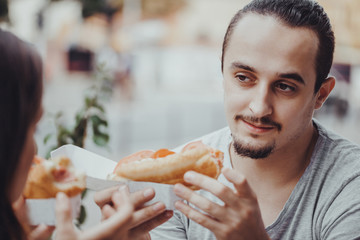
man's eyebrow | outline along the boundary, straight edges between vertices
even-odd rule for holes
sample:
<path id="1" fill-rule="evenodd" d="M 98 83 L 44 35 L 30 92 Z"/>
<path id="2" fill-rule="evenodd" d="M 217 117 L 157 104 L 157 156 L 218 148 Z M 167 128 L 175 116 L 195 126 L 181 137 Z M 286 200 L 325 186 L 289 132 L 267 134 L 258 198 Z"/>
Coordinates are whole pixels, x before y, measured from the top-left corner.
<path id="1" fill-rule="evenodd" d="M 304 85 L 305 85 L 305 82 L 301 76 L 297 73 L 282 73 L 284 74 L 280 74 L 279 77 L 283 78 L 292 79 Z"/>
<path id="2" fill-rule="evenodd" d="M 301 76 L 297 73 L 282 73 L 278 75 L 280 76 L 278 77 L 283 78 L 291 79 L 304 85 L 305 85 L 305 82 Z M 231 65 L 231 69 L 241 69 L 249 71 L 254 73 L 258 72 L 255 69 L 247 65 L 243 64 L 239 62 L 233 62 Z"/>
<path id="3" fill-rule="evenodd" d="M 238 62 L 233 62 L 231 65 L 231 69 L 242 69 L 256 73 L 256 70 L 249 66 Z"/>

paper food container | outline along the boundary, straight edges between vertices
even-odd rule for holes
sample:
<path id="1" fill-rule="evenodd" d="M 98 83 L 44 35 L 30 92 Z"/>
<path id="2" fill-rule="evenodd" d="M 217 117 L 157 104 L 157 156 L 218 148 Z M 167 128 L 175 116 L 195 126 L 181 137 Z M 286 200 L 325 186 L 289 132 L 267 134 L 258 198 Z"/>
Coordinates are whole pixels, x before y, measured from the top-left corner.
<path id="1" fill-rule="evenodd" d="M 59 156 L 66 156 L 70 158 L 76 169 L 83 171 L 86 173 L 87 188 L 96 191 L 102 190 L 116 185 L 127 184 L 131 193 L 151 186 L 155 191 L 155 197 L 146 204 L 150 204 L 159 201 L 163 202 L 169 210 L 175 210 L 174 203 L 178 200 L 183 200 L 176 196 L 173 191 L 173 185 L 144 182 L 128 181 L 124 182 L 107 180 L 108 175 L 112 173 L 117 163 L 114 161 L 101 156 L 79 147 L 69 144 L 61 147 L 51 152 L 51 157 L 53 158 Z"/>
<path id="2" fill-rule="evenodd" d="M 48 199 L 26 199 L 26 204 L 28 216 L 29 221 L 30 225 L 38 225 L 42 223 L 50 226 L 54 226 L 56 222 L 55 207 L 56 198 L 50 198 Z M 77 218 L 80 214 L 81 202 L 81 194 L 79 194 L 70 198 L 73 219 Z"/>

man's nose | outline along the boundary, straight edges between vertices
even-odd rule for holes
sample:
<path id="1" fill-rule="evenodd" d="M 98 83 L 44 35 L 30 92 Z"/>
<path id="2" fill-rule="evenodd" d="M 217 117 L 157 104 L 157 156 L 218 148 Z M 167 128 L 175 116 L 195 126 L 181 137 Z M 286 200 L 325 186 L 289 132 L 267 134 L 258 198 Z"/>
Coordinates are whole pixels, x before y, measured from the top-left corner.
<path id="1" fill-rule="evenodd" d="M 255 117 L 259 118 L 271 115 L 273 112 L 273 106 L 272 102 L 271 89 L 265 86 L 258 86 L 256 91 L 253 94 L 252 99 L 249 104 L 249 108 L 253 115 Z"/>

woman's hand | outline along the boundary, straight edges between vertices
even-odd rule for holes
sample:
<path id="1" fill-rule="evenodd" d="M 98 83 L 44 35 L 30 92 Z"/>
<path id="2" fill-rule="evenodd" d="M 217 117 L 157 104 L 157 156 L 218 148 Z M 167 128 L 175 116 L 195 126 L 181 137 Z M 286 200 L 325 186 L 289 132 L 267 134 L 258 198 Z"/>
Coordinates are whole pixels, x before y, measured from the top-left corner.
<path id="1" fill-rule="evenodd" d="M 135 192 L 130 194 L 130 199 L 135 209 L 131 223 L 131 229 L 129 235 L 130 239 L 150 239 L 149 231 L 160 225 L 168 220 L 172 217 L 172 211 L 165 210 L 165 206 L 162 202 L 158 202 L 148 206 L 144 206 L 145 203 L 149 201 L 155 196 L 155 191 L 151 188 L 147 188 L 140 191 Z M 119 187 L 114 187 L 101 191 L 97 192 L 94 197 L 96 204 L 101 208 L 103 220 L 110 218 L 114 214 L 116 213 L 116 209 L 112 206 L 119 200 L 113 195 L 119 191 Z M 126 193 L 122 194 L 129 194 L 126 186 L 122 186 L 120 189 L 121 191 L 125 190 Z"/>
<path id="2" fill-rule="evenodd" d="M 26 207 L 25 200 L 22 195 L 16 202 L 14 202 L 12 206 L 15 214 L 18 219 L 19 222 L 24 226 L 25 230 L 29 231 L 28 235 L 28 239 L 31 240 L 44 240 L 49 239 L 55 228 L 55 227 L 44 225 L 46 224 L 41 224 L 37 226 L 29 226 L 28 221 Z"/>
<path id="3" fill-rule="evenodd" d="M 82 239 L 118 239 L 122 240 L 129 239 L 129 230 L 131 226 L 134 210 L 133 205 L 125 188 L 119 191 L 114 193 L 113 197 L 117 201 L 113 201 L 115 213 L 99 224 L 85 231 L 80 231 L 75 228 L 72 222 L 70 199 L 63 193 L 58 193 L 56 199 L 56 218 L 57 222 L 56 227 L 56 233 L 55 240 Z"/>

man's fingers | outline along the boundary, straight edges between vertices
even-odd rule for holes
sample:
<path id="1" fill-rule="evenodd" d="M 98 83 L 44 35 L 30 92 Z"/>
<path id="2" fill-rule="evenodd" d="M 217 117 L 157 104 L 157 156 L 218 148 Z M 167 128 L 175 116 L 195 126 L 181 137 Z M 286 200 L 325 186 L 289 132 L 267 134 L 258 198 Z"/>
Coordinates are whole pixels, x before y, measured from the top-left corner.
<path id="1" fill-rule="evenodd" d="M 131 230 L 130 240 L 131 239 L 137 239 L 138 237 L 143 236 L 153 229 L 157 227 L 165 222 L 170 219 L 173 215 L 173 211 L 169 210 L 167 210 L 165 211 L 156 217 L 139 225 Z"/>
<path id="2" fill-rule="evenodd" d="M 236 190 L 236 193 L 239 197 L 244 198 L 249 198 L 256 199 L 256 195 L 255 194 L 252 190 L 246 179 L 243 175 L 236 171 L 228 168 L 225 168 L 221 171 L 228 181 L 232 182 Z"/>
<path id="3" fill-rule="evenodd" d="M 184 178 L 186 182 L 196 186 L 209 192 L 216 196 L 220 199 L 226 204 L 231 205 L 231 206 L 238 205 L 238 198 L 234 198 L 234 191 L 230 188 L 219 182 L 215 179 L 199 173 L 193 171 L 189 171 L 185 173 Z"/>
<path id="4" fill-rule="evenodd" d="M 203 211 L 207 214 L 216 219 L 223 220 L 227 217 L 223 212 L 222 206 L 221 206 L 198 194 L 197 193 L 181 184 L 176 184 L 174 188 L 174 191 L 176 195 L 191 203 Z"/>
<path id="5" fill-rule="evenodd" d="M 221 229 L 221 223 L 210 217 L 198 211 L 187 205 L 181 201 L 176 201 L 175 204 L 176 209 L 180 211 L 186 216 L 190 219 L 205 227 L 206 228 L 213 230 L 211 231 L 217 231 L 220 227 Z"/>

